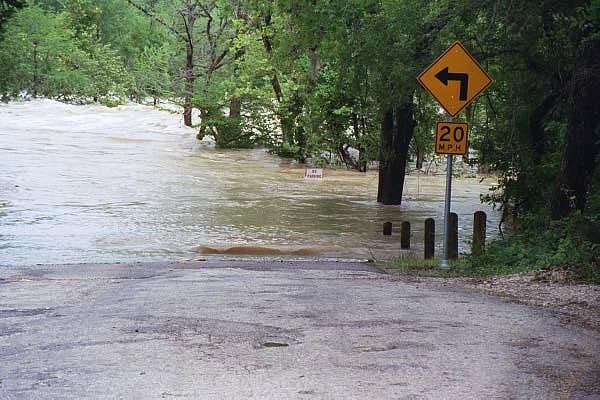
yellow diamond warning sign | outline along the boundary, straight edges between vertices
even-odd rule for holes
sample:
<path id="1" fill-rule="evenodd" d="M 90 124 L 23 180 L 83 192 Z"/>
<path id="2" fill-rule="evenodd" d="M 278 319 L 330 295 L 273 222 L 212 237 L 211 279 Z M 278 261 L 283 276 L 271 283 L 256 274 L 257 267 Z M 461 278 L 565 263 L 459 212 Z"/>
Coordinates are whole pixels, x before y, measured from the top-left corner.
<path id="1" fill-rule="evenodd" d="M 437 154 L 456 155 L 466 155 L 468 150 L 468 123 L 437 122 L 436 134 L 435 151 Z"/>
<path id="2" fill-rule="evenodd" d="M 423 87 L 427 89 L 451 117 L 456 115 L 489 87 L 493 81 L 479 64 L 460 42 L 456 42 L 448 49 L 424 71 L 417 77 Z"/>

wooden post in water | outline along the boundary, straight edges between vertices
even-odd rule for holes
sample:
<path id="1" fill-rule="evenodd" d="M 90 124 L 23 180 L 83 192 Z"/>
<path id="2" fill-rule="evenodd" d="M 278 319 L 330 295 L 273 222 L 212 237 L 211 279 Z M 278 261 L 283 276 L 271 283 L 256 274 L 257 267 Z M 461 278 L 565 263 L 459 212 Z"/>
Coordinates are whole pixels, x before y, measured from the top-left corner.
<path id="1" fill-rule="evenodd" d="M 448 259 L 458 259 L 458 218 L 457 214 L 453 212 L 449 214 L 449 240 Z"/>
<path id="2" fill-rule="evenodd" d="M 386 236 L 391 236 L 392 234 L 392 223 L 390 222 L 385 222 L 383 225 L 383 235 Z"/>
<path id="3" fill-rule="evenodd" d="M 482 211 L 478 211 L 474 213 L 473 233 L 472 240 L 472 254 L 478 255 L 483 253 L 485 248 L 486 228 L 486 223 L 487 217 L 485 212 Z"/>
<path id="4" fill-rule="evenodd" d="M 401 249 L 410 249 L 410 234 L 411 236 L 410 227 L 410 223 L 406 221 L 403 221 L 401 225 Z"/>
<path id="5" fill-rule="evenodd" d="M 425 221 L 424 246 L 424 259 L 433 259 L 435 250 L 435 220 L 432 218 L 427 218 Z"/>

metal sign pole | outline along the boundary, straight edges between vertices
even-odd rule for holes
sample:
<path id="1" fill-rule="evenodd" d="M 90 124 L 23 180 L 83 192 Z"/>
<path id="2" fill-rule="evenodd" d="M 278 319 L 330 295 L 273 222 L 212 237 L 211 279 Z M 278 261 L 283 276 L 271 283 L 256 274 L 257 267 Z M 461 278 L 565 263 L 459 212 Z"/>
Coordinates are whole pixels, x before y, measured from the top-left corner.
<path id="1" fill-rule="evenodd" d="M 444 215 L 444 234 L 443 253 L 443 257 L 440 263 L 440 269 L 449 269 L 449 234 L 450 230 L 449 219 L 451 204 L 451 195 L 452 173 L 452 167 L 453 155 L 447 155 L 446 180 L 445 204 Z"/>

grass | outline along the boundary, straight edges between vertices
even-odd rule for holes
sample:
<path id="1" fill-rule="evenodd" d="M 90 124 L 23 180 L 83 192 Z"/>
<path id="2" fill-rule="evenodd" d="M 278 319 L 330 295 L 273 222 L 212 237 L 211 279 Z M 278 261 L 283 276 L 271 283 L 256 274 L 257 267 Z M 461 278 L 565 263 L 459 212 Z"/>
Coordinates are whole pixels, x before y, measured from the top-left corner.
<path id="1" fill-rule="evenodd" d="M 438 267 L 439 260 L 435 259 L 426 260 L 422 259 L 403 259 L 394 259 L 381 263 L 381 266 L 386 269 L 408 274 L 420 276 L 434 276 L 432 274 L 436 269 L 443 273 Z"/>
<path id="2" fill-rule="evenodd" d="M 451 278 L 461 277 L 482 278 L 493 276 L 500 276 L 532 271 L 540 269 L 534 266 L 530 268 L 526 268 L 520 265 L 499 264 L 497 265 L 486 265 L 482 267 L 474 267 L 472 261 L 469 261 L 470 255 L 465 255 L 457 260 L 450 260 L 450 268 L 441 270 L 439 258 L 427 260 L 421 259 L 410 259 L 406 258 L 389 260 L 380 264 L 384 269 L 408 275 L 420 277 L 428 277 Z"/>
<path id="3" fill-rule="evenodd" d="M 481 278 L 544 270 L 561 270 L 568 271 L 574 282 L 600 284 L 600 265 L 599 260 L 600 246 L 583 241 L 578 241 L 572 237 L 564 237 L 549 246 L 548 241 L 540 240 L 532 240 L 531 237 L 515 236 L 507 239 L 497 239 L 488 244 L 485 254 L 479 255 L 464 254 L 457 260 L 451 260 L 449 270 L 439 269 L 439 259 L 424 260 L 413 253 L 406 254 L 399 258 L 379 263 L 383 268 L 412 276 L 449 278 L 456 277 L 470 277 Z"/>
<path id="4" fill-rule="evenodd" d="M 450 262 L 450 269 L 441 269 L 439 266 L 440 260 L 436 258 L 432 259 L 407 258 L 403 257 L 384 262 L 380 264 L 384 269 L 418 277 L 436 277 L 447 278 L 465 276 L 456 266 L 459 262 Z"/>
<path id="5" fill-rule="evenodd" d="M 487 270 L 483 271 L 471 269 L 465 262 L 464 259 L 454 260 L 450 260 L 448 269 L 440 269 L 440 260 L 436 258 L 427 260 L 415 258 L 413 259 L 403 258 L 401 259 L 393 259 L 380 264 L 384 269 L 408 275 L 420 277 L 434 277 L 445 278 L 468 277 L 474 277 L 483 278 L 488 276 L 501 275 L 506 275 L 524 271 L 512 269 L 508 267 L 501 271 L 497 270 Z"/>
<path id="6" fill-rule="evenodd" d="M 473 274 L 467 272 L 461 260 L 450 260 L 450 269 L 443 269 L 439 268 L 440 262 L 439 258 L 427 259 L 420 258 L 420 253 L 413 250 L 403 250 L 398 257 L 391 260 L 385 260 L 377 261 L 378 265 L 386 270 L 419 277 L 434 277 L 447 278 L 465 276 L 473 276 Z"/>

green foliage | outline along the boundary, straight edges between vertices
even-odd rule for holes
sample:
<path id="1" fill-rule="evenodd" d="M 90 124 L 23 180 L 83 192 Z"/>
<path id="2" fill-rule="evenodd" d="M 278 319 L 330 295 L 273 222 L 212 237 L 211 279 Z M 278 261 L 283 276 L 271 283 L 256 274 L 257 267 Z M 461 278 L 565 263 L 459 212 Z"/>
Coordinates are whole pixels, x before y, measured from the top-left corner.
<path id="1" fill-rule="evenodd" d="M 246 148 L 251 148 L 255 146 L 256 140 L 253 134 L 247 130 L 242 129 L 241 118 L 232 118 L 221 115 L 206 119 L 205 124 L 212 127 L 216 141 L 217 146 L 221 148 L 235 148 L 239 149 Z"/>
<path id="2" fill-rule="evenodd" d="M 17 10 L 24 7 L 26 4 L 25 0 L 0 0 L 0 35 L 1 33 L 1 29 L 3 24 L 6 20 L 8 18 Z"/>
<path id="3" fill-rule="evenodd" d="M 17 12 L 6 24 L 4 40 L 0 44 L 0 88 L 3 96 L 18 96 L 24 91 L 32 95 L 42 95 L 67 100 L 88 101 L 92 99 L 103 101 L 113 101 L 123 95 L 129 82 L 129 77 L 115 51 L 108 46 L 97 43 L 87 43 L 85 49 L 75 32 L 68 26 L 67 17 L 62 13 L 55 14 L 47 12 L 36 6 L 31 6 Z"/>
<path id="4" fill-rule="evenodd" d="M 596 223 L 600 223 L 600 168 L 597 168 L 594 175 L 590 188 L 590 195 L 588 200 L 588 204 L 584 214 L 589 220 Z"/>
<path id="5" fill-rule="evenodd" d="M 583 217 L 578 217 L 557 221 L 550 221 L 544 217 L 529 217 L 524 223 L 520 230 L 504 238 L 498 238 L 489 243 L 484 254 L 480 255 L 467 255 L 454 267 L 463 274 L 481 276 L 505 274 L 543 269 L 568 269 L 574 271 L 575 277 L 583 281 L 600 283 L 600 225 Z"/>
<path id="6" fill-rule="evenodd" d="M 426 276 L 449 277 L 454 275 L 454 271 L 450 270 L 444 270 L 439 268 L 440 261 L 437 259 L 430 259 L 426 260 L 418 258 L 413 253 L 407 257 L 403 257 L 392 260 L 383 264 L 384 267 L 397 272 L 418 276 Z"/>
<path id="7" fill-rule="evenodd" d="M 549 213 L 551 199 L 557 174 L 561 169 L 565 152 L 570 102 L 569 87 L 574 68 L 578 62 L 578 51 L 583 46 L 582 42 L 593 36 L 594 27 L 598 27 L 597 1 L 580 1 L 578 7 L 565 3 L 506 2 L 463 2 L 447 32 L 462 38 L 467 47 L 475 49 L 477 57 L 496 80 L 484 101 L 477 102 L 470 120 L 472 145 L 478 152 L 478 161 L 499 174 L 499 184 L 496 191 L 483 199 L 497 204 L 517 220 L 532 213 Z"/>
<path id="8" fill-rule="evenodd" d="M 130 72 L 132 76 L 133 82 L 129 90 L 132 96 L 139 101 L 143 101 L 146 97 L 161 98 L 168 98 L 173 93 L 173 89 L 171 75 L 171 61 L 175 55 L 171 47 L 167 44 L 151 45 L 142 49 L 140 53 L 130 61 Z"/>
<path id="9" fill-rule="evenodd" d="M 279 145 L 274 147 L 274 153 L 281 157 L 294 159 L 298 157 L 301 151 L 299 147 L 289 142 L 283 142 Z"/>

